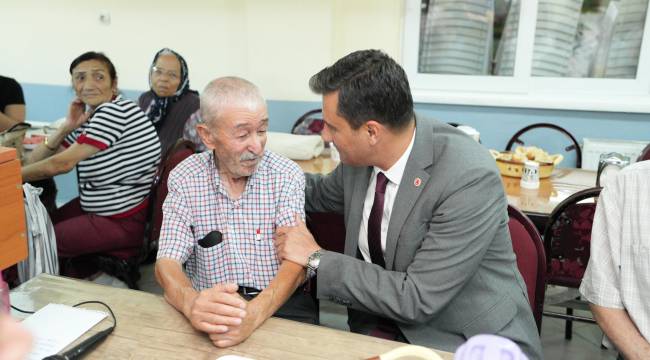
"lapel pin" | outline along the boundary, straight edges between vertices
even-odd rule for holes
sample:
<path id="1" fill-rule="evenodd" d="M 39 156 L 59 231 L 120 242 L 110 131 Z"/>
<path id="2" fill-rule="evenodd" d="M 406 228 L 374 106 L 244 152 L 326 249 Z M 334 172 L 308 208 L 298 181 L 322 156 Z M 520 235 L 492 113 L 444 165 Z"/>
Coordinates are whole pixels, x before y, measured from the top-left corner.
<path id="1" fill-rule="evenodd" d="M 414 185 L 415 187 L 419 187 L 420 186 L 422 182 L 420 178 L 418 177 L 416 177 L 414 181 Z"/>

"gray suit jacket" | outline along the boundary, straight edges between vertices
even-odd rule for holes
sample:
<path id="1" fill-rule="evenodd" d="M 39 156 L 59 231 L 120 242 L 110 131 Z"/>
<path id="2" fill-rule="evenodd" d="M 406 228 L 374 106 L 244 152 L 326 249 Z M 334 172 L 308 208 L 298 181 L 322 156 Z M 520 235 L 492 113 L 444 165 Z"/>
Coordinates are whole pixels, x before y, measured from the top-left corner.
<path id="1" fill-rule="evenodd" d="M 394 320 L 410 343 L 453 351 L 468 338 L 477 334 L 496 334 L 507 337 L 518 343 L 531 359 L 541 359 L 541 345 L 526 293 L 526 287 L 516 265 L 508 228 L 507 202 L 496 166 L 486 149 L 456 129 L 432 120 L 418 119 L 415 141 L 394 203 L 387 234 L 385 256 L 386 268 L 357 259 L 358 237 L 364 202 L 372 167 L 355 167 L 340 165 L 328 176 L 307 176 L 306 209 L 310 211 L 326 211 L 344 213 L 346 227 L 345 254 L 323 252 L 317 274 L 318 298 L 330 299 L 349 308 L 349 325 L 354 332 L 368 333 L 375 325 L 377 315 Z M 414 183 L 418 177 L 422 183 L 418 186 Z"/>

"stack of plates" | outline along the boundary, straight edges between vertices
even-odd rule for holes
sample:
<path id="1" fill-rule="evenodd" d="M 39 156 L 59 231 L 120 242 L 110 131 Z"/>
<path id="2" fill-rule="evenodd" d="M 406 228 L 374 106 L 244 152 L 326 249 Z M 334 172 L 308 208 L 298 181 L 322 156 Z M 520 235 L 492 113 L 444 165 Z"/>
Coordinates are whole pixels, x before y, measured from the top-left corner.
<path id="1" fill-rule="evenodd" d="M 482 75 L 489 74 L 492 38 L 493 34 L 494 0 L 436 0 L 429 7 L 429 11 L 421 32 L 419 63 L 419 73 L 475 75 Z"/>
<path id="2" fill-rule="evenodd" d="M 540 0 L 538 4 L 538 11 L 533 55 L 532 76 L 543 76 L 562 77 L 567 74 L 568 62 L 572 55 L 583 1 L 579 0 Z"/>
<path id="3" fill-rule="evenodd" d="M 605 77 L 614 78 L 635 78 L 639 59 L 642 38 L 648 4 L 648 0 L 621 0 L 617 2 L 619 9 L 614 26 L 613 33 L 607 59 L 605 73 Z"/>
<path id="4" fill-rule="evenodd" d="M 514 69 L 519 20 L 520 8 L 520 0 L 511 0 L 504 27 L 495 58 L 495 69 L 494 74 L 502 76 L 512 76 L 514 73 Z"/>

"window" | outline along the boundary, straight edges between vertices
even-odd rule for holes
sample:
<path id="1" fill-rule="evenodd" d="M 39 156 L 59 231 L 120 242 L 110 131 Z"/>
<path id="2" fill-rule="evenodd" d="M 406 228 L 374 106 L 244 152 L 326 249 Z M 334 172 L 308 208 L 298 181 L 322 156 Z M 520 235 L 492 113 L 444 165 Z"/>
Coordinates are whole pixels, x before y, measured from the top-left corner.
<path id="1" fill-rule="evenodd" d="M 479 105 L 636 112 L 650 112 L 650 41 L 643 42 L 644 37 L 650 39 L 650 28 L 646 26 L 649 0 L 406 0 L 404 66 L 408 74 L 416 102 L 426 102 Z"/>

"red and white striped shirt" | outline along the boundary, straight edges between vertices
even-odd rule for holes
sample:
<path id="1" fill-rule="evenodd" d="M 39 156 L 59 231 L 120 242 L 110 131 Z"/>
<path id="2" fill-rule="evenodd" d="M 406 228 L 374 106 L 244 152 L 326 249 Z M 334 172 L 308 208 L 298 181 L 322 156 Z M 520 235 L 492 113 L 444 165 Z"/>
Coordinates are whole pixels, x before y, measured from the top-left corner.
<path id="1" fill-rule="evenodd" d="M 104 216 L 118 216 L 130 213 L 143 203 L 149 194 L 161 155 L 160 142 L 153 125 L 137 104 L 130 100 L 118 97 L 112 101 L 98 106 L 88 121 L 64 138 L 63 146 L 67 147 L 74 143 L 87 144 L 100 149 L 96 154 L 78 163 L 77 169 L 81 207 L 84 211 Z"/>

